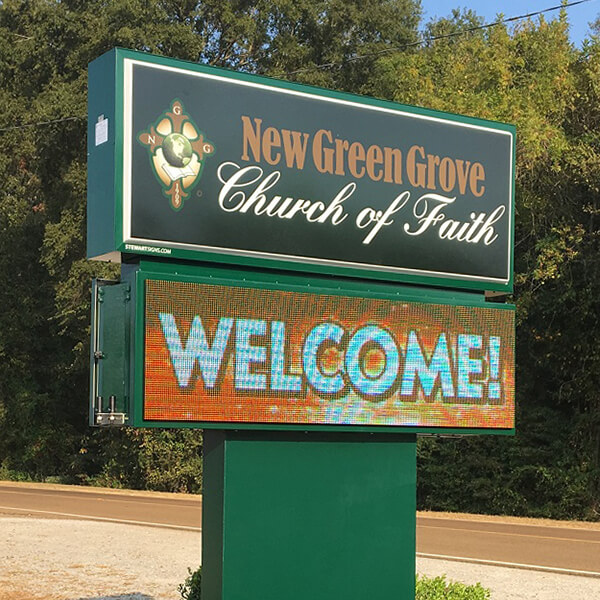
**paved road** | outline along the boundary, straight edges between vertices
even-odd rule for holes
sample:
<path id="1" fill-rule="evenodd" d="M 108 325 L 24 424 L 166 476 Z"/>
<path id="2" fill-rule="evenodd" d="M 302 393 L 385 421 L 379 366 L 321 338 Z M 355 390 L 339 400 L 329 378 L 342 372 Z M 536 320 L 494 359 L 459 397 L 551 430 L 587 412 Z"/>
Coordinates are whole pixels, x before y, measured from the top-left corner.
<path id="1" fill-rule="evenodd" d="M 29 515 L 39 517 L 91 518 L 101 520 L 187 529 L 201 531 L 201 497 L 181 494 L 161 494 L 126 492 L 89 488 L 82 488 L 67 486 L 22 486 L 0 481 L 0 515 L 12 514 Z"/>
<path id="2" fill-rule="evenodd" d="M 491 517 L 485 520 L 474 520 L 468 517 L 421 514 L 417 517 L 417 551 L 421 556 L 448 559 L 525 566 L 550 570 L 583 572 L 600 577 L 600 526 L 578 527 L 557 523 L 548 524 L 534 521 L 515 523 Z M 71 488 L 67 486 L 22 485 L 0 482 L 0 515 L 15 514 L 48 517 L 87 518 L 201 531 L 201 497 L 179 495 L 108 491 L 89 488 Z"/>
<path id="3" fill-rule="evenodd" d="M 417 520 L 417 551 L 423 555 L 433 555 L 437 558 L 450 557 L 460 557 L 499 564 L 508 563 L 513 566 L 549 567 L 553 570 L 583 571 L 600 577 L 600 529 L 561 526 L 557 521 L 551 525 L 543 524 L 502 522 L 499 518 L 492 518 L 488 521 L 471 520 L 467 519 L 431 517 L 420 515 Z"/>

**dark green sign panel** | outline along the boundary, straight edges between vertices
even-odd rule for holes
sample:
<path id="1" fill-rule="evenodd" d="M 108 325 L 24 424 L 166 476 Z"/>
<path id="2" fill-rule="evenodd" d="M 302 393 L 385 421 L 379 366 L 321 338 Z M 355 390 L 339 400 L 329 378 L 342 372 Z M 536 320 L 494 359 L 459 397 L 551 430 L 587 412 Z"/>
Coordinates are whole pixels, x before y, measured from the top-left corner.
<path id="1" fill-rule="evenodd" d="M 225 262 L 438 285 L 508 291 L 512 289 L 514 130 L 511 126 L 415 108 L 116 49 L 90 64 L 88 256 L 118 261 L 123 253 Z"/>

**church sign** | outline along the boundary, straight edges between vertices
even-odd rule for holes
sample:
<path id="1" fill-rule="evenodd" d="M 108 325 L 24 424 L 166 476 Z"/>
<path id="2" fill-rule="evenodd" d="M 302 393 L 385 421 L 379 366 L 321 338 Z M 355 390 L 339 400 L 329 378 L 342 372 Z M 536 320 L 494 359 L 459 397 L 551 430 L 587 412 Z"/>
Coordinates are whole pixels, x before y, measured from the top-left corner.
<path id="1" fill-rule="evenodd" d="M 512 291 L 515 133 L 512 126 L 360 97 L 123 50 L 114 50 L 90 64 L 89 118 L 88 257 L 119 261 L 128 254 L 208 261 L 444 286 L 503 291 Z"/>

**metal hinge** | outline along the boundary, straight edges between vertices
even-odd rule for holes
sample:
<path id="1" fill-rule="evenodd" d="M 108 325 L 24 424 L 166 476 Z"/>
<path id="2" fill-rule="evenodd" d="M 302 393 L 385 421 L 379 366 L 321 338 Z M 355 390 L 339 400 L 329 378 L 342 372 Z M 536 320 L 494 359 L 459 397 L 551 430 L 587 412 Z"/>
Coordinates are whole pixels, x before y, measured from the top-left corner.
<path id="1" fill-rule="evenodd" d="M 115 412 L 116 396 L 109 396 L 109 402 L 108 411 L 104 411 L 105 408 L 102 396 L 97 396 L 95 404 L 95 424 L 99 426 L 124 426 L 128 416 L 124 413 Z"/>

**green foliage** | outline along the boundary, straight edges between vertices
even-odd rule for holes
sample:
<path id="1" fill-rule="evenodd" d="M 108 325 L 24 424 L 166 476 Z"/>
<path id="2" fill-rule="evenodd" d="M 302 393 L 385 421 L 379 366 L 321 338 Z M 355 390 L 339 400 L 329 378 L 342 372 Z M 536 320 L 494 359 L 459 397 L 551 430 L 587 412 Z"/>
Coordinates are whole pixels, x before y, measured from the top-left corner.
<path id="1" fill-rule="evenodd" d="M 595 498 L 590 483 L 594 475 L 588 463 L 571 446 L 572 432 L 565 424 L 564 415 L 545 407 L 531 408 L 519 415 L 519 435 L 508 438 L 495 437 L 447 439 L 428 438 L 419 440 L 417 450 L 419 481 L 417 496 L 418 505 L 420 509 L 507 515 L 524 515 L 560 519 L 594 519 Z"/>
<path id="2" fill-rule="evenodd" d="M 368 83 L 378 52 L 391 47 L 400 47 L 416 40 L 420 14 L 420 2 L 411 0 L 278 0 L 272 4 L 276 7 L 269 16 L 267 30 L 271 36 L 266 54 L 258 57 L 254 65 L 256 72 L 325 87 L 358 92 Z M 326 64 L 335 64 L 334 68 L 318 68 Z M 370 56 L 361 60 L 355 60 L 357 56 Z"/>
<path id="3" fill-rule="evenodd" d="M 517 126 L 515 294 L 512 300 L 517 304 L 517 435 L 515 439 L 427 440 L 420 445 L 419 478 L 419 505 L 424 508 L 576 518 L 599 518 L 600 474 L 600 351 L 598 346 L 600 303 L 600 234 L 598 224 L 598 206 L 600 153 L 599 118 L 600 44 L 594 37 L 581 52 L 572 47 L 568 39 L 568 24 L 564 13 L 558 21 L 523 21 L 512 30 L 502 26 L 430 43 L 421 52 L 396 54 L 379 59 L 371 93 L 394 100 L 511 123 Z M 472 14 L 455 11 L 451 17 L 429 25 L 430 34 L 449 33 L 478 22 Z"/>
<path id="4" fill-rule="evenodd" d="M 490 591 L 482 587 L 480 582 L 473 586 L 455 582 L 447 582 L 445 576 L 430 578 L 423 576 L 417 576 L 416 583 L 416 593 L 415 600 L 491 600 Z M 183 600 L 201 600 L 201 566 L 194 572 L 188 569 L 189 574 L 184 583 L 178 586 L 178 590 Z"/>
<path id="5" fill-rule="evenodd" d="M 482 587 L 480 582 L 473 586 L 455 582 L 447 582 L 444 576 L 435 578 L 417 577 L 416 588 L 416 596 L 415 600 L 488 600 L 491 598 L 490 591 Z"/>
<path id="6" fill-rule="evenodd" d="M 353 56 L 416 39 L 419 16 L 419 0 L 274 0 L 205 0 L 201 2 L 149 0 L 80 1 L 10 0 L 0 3 L 0 175 L 3 184 L 0 196 L 0 465 L 5 476 L 42 480 L 53 477 L 63 481 L 169 490 L 198 491 L 201 485 L 200 464 L 201 433 L 184 431 L 90 432 L 87 423 L 90 293 L 91 277 L 117 277 L 118 268 L 85 260 L 86 132 L 87 63 L 116 46 L 267 74 L 284 74 L 301 68 L 295 79 L 355 90 L 370 76 L 369 62 L 349 63 L 338 69 L 318 69 L 314 65 L 335 60 L 349 61 Z"/>
<path id="7" fill-rule="evenodd" d="M 127 429 L 103 433 L 101 437 L 97 435 L 89 439 L 89 450 L 85 455 L 94 457 L 94 464 L 83 464 L 80 469 L 82 482 L 108 487 L 142 489 L 171 492 L 199 493 L 202 488 L 202 432 L 198 430 L 155 430 Z"/>
<path id="8" fill-rule="evenodd" d="M 422 441 L 419 446 L 419 504 L 422 508 L 594 519 L 600 518 L 600 265 L 600 20 L 582 51 L 569 44 L 567 19 L 524 21 L 509 29 L 505 25 L 408 47 L 419 36 L 420 4 L 417 0 L 206 0 L 202 2 L 149 0 L 80 1 L 6 0 L 0 6 L 0 250 L 0 475 L 20 479 L 48 479 L 123 487 L 199 491 L 201 434 L 188 431 L 92 431 L 86 426 L 90 280 L 93 276 L 116 277 L 116 267 L 85 261 L 86 129 L 87 64 L 114 45 L 382 97 L 432 108 L 514 123 L 517 127 L 515 295 L 517 310 L 517 437 Z M 426 25 L 426 36 L 457 32 L 482 22 L 472 11 L 456 12 Z"/>
<path id="9" fill-rule="evenodd" d="M 200 567 L 195 571 L 193 572 L 188 568 L 189 575 L 186 579 L 184 583 L 178 586 L 178 590 L 183 600 L 201 600 L 201 575 L 202 567 Z"/>

